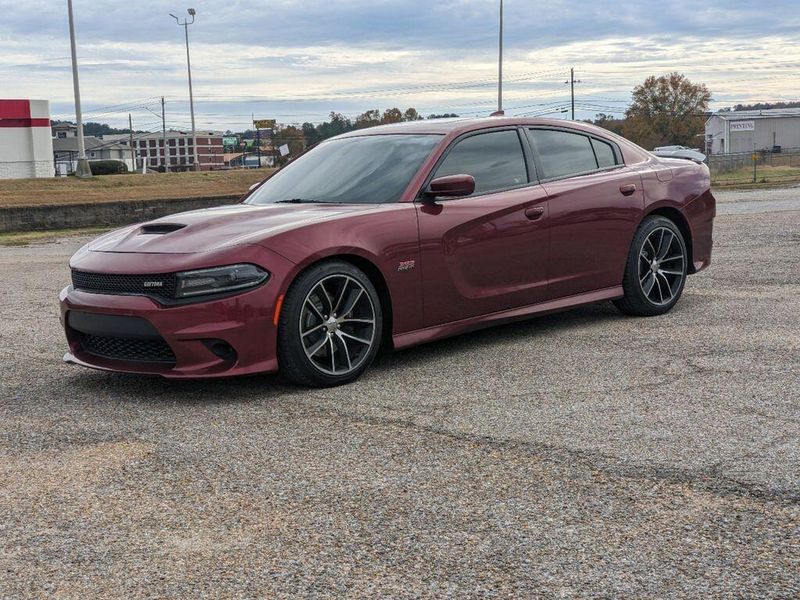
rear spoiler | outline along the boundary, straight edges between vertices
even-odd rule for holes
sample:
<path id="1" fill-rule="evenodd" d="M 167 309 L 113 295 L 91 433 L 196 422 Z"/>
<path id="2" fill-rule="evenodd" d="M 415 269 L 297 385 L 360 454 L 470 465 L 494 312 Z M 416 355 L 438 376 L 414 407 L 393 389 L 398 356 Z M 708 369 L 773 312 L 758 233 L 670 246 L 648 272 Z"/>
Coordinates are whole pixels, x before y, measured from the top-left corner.
<path id="1" fill-rule="evenodd" d="M 695 158 L 685 156 L 681 156 L 659 152 L 660 151 L 652 151 L 652 154 L 659 157 L 666 158 L 672 158 L 677 159 L 688 160 L 697 164 L 704 164 L 705 161 L 700 160 Z"/>

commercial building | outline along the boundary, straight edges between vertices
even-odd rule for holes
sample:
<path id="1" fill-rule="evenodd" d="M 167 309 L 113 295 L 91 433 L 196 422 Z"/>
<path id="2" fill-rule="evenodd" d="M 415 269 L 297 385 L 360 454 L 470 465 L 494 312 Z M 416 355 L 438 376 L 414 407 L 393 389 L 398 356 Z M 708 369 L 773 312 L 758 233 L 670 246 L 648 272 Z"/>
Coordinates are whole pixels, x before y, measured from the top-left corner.
<path id="1" fill-rule="evenodd" d="M 133 133 L 133 140 L 138 167 L 145 165 L 147 169 L 155 170 L 163 167 L 170 171 L 178 171 L 192 169 L 194 162 L 194 149 L 191 132 L 168 130 L 165 134 L 161 132 Z M 224 167 L 223 133 L 218 131 L 197 131 L 197 151 L 200 170 L 216 170 Z M 129 134 L 112 134 L 103 136 L 103 141 L 116 143 L 129 148 L 130 140 Z"/>
<path id="2" fill-rule="evenodd" d="M 52 140 L 50 130 L 49 102 L 45 100 L 13 99 L 0 99 L 0 179 L 23 178 L 54 177 Z"/>
<path id="3" fill-rule="evenodd" d="M 710 155 L 764 151 L 778 152 L 800 148 L 800 108 L 794 109 L 776 109 L 745 111 L 723 111 L 712 114 L 705 124 L 706 154 Z"/>

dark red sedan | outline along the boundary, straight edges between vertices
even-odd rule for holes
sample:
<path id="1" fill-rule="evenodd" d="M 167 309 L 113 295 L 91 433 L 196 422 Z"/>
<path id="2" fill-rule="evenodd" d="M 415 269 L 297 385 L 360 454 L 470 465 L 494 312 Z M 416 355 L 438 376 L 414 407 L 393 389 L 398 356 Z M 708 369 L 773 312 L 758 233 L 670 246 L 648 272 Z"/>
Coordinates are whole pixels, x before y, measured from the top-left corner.
<path id="1" fill-rule="evenodd" d="M 710 265 L 715 204 L 707 167 L 688 160 L 658 158 L 626 140 L 594 126 L 562 121 L 493 117 L 475 120 L 419 121 L 352 132 L 321 143 L 252 190 L 241 204 L 179 214 L 111 232 L 84 246 L 71 258 L 72 282 L 60 295 L 61 313 L 69 345 L 66 361 L 101 369 L 191 378 L 280 371 L 295 382 L 322 387 L 353 381 L 369 366 L 381 345 L 403 348 L 475 329 L 594 302 L 612 300 L 624 313 L 645 316 L 667 313 L 680 298 L 687 276 Z"/>

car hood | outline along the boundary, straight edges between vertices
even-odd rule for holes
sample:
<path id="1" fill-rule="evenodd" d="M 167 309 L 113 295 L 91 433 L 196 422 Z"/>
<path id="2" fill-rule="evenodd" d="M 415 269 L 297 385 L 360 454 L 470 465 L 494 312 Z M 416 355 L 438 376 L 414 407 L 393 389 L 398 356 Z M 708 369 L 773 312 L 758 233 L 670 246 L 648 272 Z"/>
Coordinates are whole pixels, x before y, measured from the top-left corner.
<path id="1" fill-rule="evenodd" d="M 275 234 L 325 220 L 336 219 L 352 214 L 381 210 L 380 205 L 330 204 L 272 204 L 260 206 L 240 204 L 193 211 L 172 215 L 114 231 L 98 238 L 88 245 L 88 250 L 96 252 L 182 254 L 214 251 L 242 244 L 257 243 Z"/>

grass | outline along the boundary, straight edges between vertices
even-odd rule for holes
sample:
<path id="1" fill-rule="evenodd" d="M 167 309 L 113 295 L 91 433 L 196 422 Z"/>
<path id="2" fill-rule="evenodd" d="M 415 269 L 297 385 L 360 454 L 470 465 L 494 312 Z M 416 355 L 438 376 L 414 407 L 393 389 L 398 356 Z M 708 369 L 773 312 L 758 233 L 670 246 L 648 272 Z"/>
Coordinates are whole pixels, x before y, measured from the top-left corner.
<path id="1" fill-rule="evenodd" d="M 81 180 L 74 177 L 15 180 L 0 180 L 0 207 L 17 207 L 59 204 L 73 204 L 103 202 L 114 202 L 128 200 L 177 199 L 242 195 L 252 185 L 272 173 L 272 169 L 246 169 L 242 170 L 200 172 L 136 174 L 97 176 L 87 180 Z"/>
<path id="2" fill-rule="evenodd" d="M 756 184 L 787 184 L 795 182 L 800 183 L 800 167 L 757 165 Z M 753 170 L 751 166 L 737 170 L 721 173 L 712 174 L 712 185 L 717 186 L 735 186 L 748 185 L 753 186 Z"/>
<path id="3" fill-rule="evenodd" d="M 109 227 L 96 227 L 92 228 L 68 229 L 41 231 L 0 233 L 0 246 L 26 246 L 32 243 L 52 241 L 61 238 L 82 235 L 98 234 L 109 230 Z"/>

